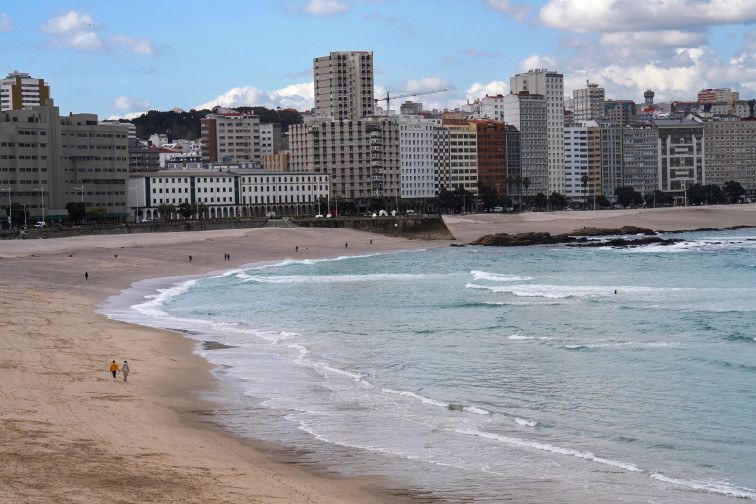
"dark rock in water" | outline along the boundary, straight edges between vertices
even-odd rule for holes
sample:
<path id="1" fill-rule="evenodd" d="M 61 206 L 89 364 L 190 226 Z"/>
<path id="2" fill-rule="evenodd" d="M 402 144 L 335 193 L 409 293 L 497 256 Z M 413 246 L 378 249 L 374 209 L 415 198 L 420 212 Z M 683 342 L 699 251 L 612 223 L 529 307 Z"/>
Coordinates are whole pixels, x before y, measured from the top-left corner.
<path id="1" fill-rule="evenodd" d="M 448 407 L 449 410 L 452 410 L 463 411 L 464 409 L 463 405 L 455 404 L 449 404 Z"/>
<path id="2" fill-rule="evenodd" d="M 545 232 L 529 232 L 512 235 L 505 233 L 492 234 L 483 236 L 474 241 L 469 245 L 500 246 L 504 247 L 515 246 L 545 245 L 556 244 L 567 244 L 573 246 L 587 246 L 591 247 L 612 246 L 635 246 L 651 244 L 658 244 L 667 245 L 683 241 L 679 239 L 665 239 L 658 237 L 652 229 L 629 226 L 625 227 L 612 229 L 606 228 L 583 228 L 572 233 L 555 235 Z M 647 236 L 636 239 L 616 238 L 606 241 L 598 241 L 590 240 L 586 237 L 626 235 L 637 235 L 640 234 Z"/>
<path id="3" fill-rule="evenodd" d="M 665 239 L 655 236 L 633 239 L 616 238 L 601 242 L 596 241 L 583 243 L 573 243 L 567 244 L 567 246 L 578 247 L 602 247 L 606 246 L 615 247 L 628 247 L 648 245 L 652 244 L 663 245 L 670 245 L 684 241 L 681 239 Z"/>
<path id="4" fill-rule="evenodd" d="M 202 345 L 203 345 L 203 349 L 208 350 L 215 350 L 233 348 L 235 347 L 228 345 L 224 344 L 214 341 L 204 341 Z"/>

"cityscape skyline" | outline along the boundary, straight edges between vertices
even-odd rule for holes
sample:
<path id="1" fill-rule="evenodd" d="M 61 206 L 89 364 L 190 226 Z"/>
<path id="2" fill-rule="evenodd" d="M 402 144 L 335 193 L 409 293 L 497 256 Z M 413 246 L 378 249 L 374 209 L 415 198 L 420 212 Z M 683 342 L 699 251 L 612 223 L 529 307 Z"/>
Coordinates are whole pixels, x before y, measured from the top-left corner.
<path id="1" fill-rule="evenodd" d="M 732 87 L 744 98 L 756 96 L 756 0 L 686 2 L 682 0 L 664 0 L 647 5 L 621 0 L 609 0 L 598 6 L 586 0 L 523 1 L 487 0 L 461 5 L 451 1 L 409 3 L 391 1 L 315 0 L 248 4 L 232 1 L 220 5 L 186 4 L 183 8 L 137 1 L 126 4 L 113 3 L 68 5 L 44 0 L 33 10 L 11 2 L 0 9 L 0 40 L 6 53 L 15 55 L 0 72 L 18 70 L 46 80 L 62 113 L 93 112 L 102 117 L 132 117 L 150 109 L 163 110 L 252 105 L 309 109 L 313 106 L 312 57 L 336 50 L 361 50 L 374 52 L 376 96 L 382 96 L 388 90 L 399 92 L 440 89 L 449 91 L 417 98 L 429 108 L 453 108 L 486 94 L 509 93 L 509 76 L 538 67 L 564 73 L 564 94 L 569 96 L 589 79 L 606 89 L 607 98 L 641 100 L 644 89 L 654 89 L 657 101 L 694 99 L 698 89 Z"/>

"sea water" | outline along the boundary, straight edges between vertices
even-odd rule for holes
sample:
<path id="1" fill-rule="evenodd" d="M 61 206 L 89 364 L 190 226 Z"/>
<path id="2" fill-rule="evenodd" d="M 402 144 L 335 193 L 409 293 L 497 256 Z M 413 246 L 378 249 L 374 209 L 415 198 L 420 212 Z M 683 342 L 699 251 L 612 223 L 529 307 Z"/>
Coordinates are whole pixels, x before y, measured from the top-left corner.
<path id="1" fill-rule="evenodd" d="M 632 248 L 545 246 L 515 248 L 455 247 L 321 260 L 294 259 L 231 271 L 199 279 L 141 284 L 141 300 L 121 310 L 112 301 L 102 308 L 114 318 L 182 331 L 205 344 L 197 350 L 217 367 L 222 392 L 216 417 L 229 430 L 296 450 L 304 460 L 320 463 L 343 475 L 384 474 L 394 484 L 451 502 L 592 502 L 717 503 L 756 499 L 756 229 L 676 234 L 686 241 L 673 245 Z"/>

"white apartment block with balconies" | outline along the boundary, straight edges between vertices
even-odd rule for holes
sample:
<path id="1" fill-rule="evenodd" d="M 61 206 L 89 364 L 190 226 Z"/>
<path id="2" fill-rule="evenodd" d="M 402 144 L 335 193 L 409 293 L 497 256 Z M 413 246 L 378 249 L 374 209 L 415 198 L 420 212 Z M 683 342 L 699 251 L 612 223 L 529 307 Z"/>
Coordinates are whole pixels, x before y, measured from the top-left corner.
<path id="1" fill-rule="evenodd" d="M 435 167 L 434 131 L 436 127 L 441 125 L 441 119 L 424 119 L 414 116 L 400 115 L 398 119 L 399 123 L 399 148 L 401 189 L 400 196 L 404 198 L 416 199 L 421 198 L 431 198 L 436 195 L 435 184 Z"/>

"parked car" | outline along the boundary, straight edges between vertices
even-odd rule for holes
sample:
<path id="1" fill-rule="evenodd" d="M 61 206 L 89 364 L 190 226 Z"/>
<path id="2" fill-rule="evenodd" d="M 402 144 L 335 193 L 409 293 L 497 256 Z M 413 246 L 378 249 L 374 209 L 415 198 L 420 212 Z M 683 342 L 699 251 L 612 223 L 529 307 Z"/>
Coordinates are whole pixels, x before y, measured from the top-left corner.
<path id="1" fill-rule="evenodd" d="M 39 221 L 35 223 L 34 227 L 37 228 L 41 228 L 46 226 L 46 222 L 44 221 Z"/>

